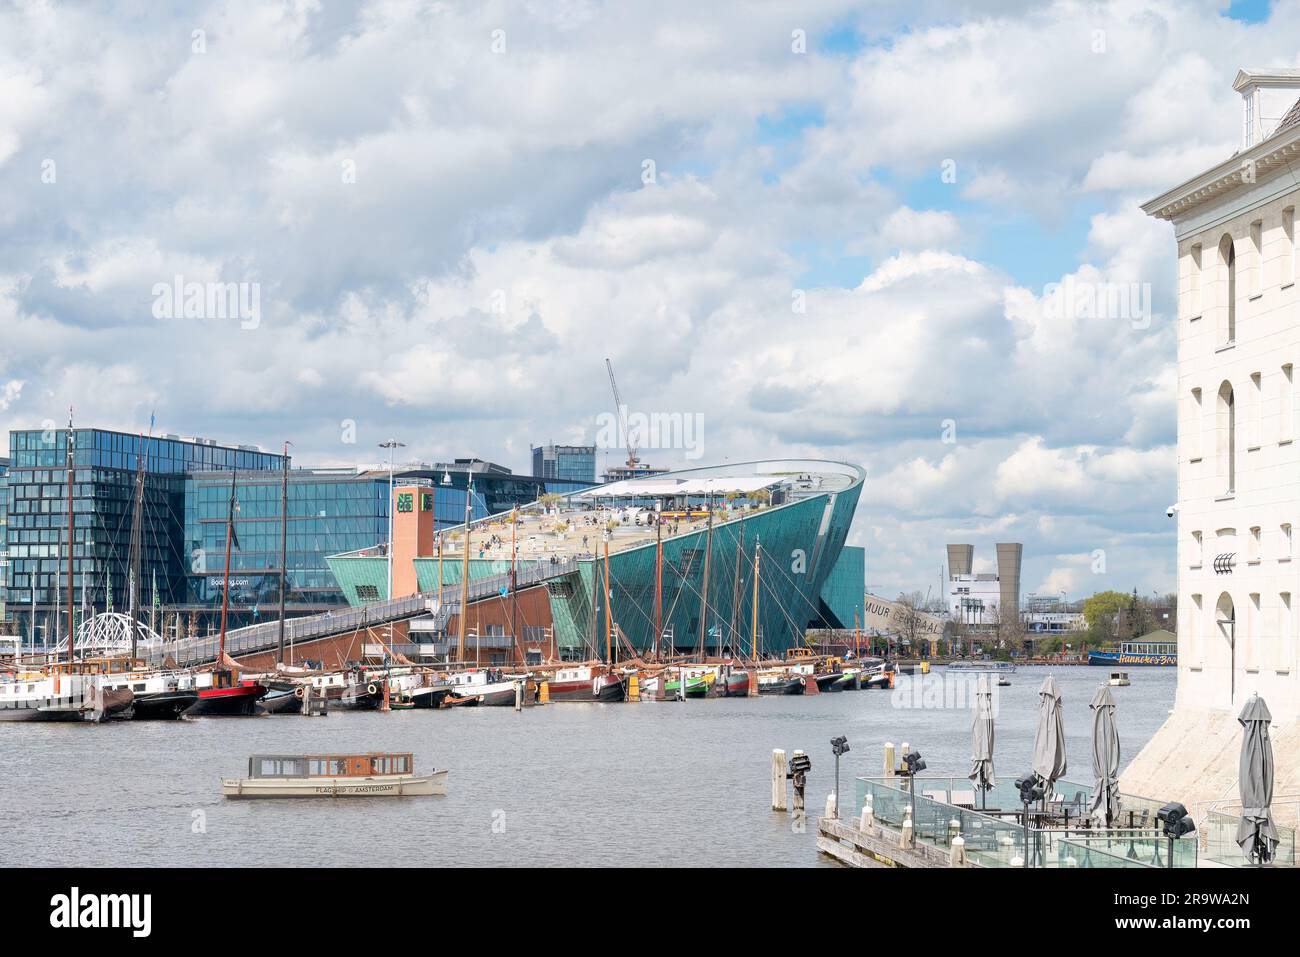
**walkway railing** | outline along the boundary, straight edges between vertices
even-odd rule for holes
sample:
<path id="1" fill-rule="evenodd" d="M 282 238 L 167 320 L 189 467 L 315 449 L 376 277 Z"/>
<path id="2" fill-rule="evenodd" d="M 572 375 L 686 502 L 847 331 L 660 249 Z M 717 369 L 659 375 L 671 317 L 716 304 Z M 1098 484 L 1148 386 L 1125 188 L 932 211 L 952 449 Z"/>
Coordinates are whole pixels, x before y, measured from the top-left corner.
<path id="1" fill-rule="evenodd" d="M 405 597 L 375 602 L 359 607 L 285 621 L 285 640 L 287 645 L 316 640 L 427 615 L 438 609 L 438 619 L 444 622 L 460 609 L 461 585 L 444 585 L 441 590 L 445 599 L 440 604 L 437 590 Z M 226 651 L 233 657 L 275 649 L 278 645 L 279 621 L 271 621 L 226 632 Z M 172 657 L 183 667 L 216 661 L 220 636 L 211 635 L 198 638 L 184 639 L 169 646 Z M 517 588 L 524 588 L 577 571 L 578 562 L 572 561 L 554 563 L 544 562 L 520 566 L 517 572 Z M 470 602 L 510 592 L 510 577 L 509 573 L 472 580 L 467 589 Z"/>
<path id="2" fill-rule="evenodd" d="M 908 809 L 914 807 L 913 827 L 917 841 L 948 849 L 956 835 L 964 838 L 967 860 L 980 867 L 1012 867 L 1013 861 L 1027 859 L 1033 867 L 1112 867 L 1145 868 L 1168 866 L 1169 846 L 1148 799 L 1132 797 L 1133 808 L 1123 814 L 1116 828 L 1094 828 L 1087 815 L 1093 788 L 1067 781 L 1056 782 L 1060 800 L 1046 803 L 1052 814 L 1049 826 L 1031 825 L 1027 832 L 1019 818 L 1023 810 L 1018 790 L 1006 781 L 982 796 L 966 778 L 917 777 L 915 801 L 908 789 L 910 780 L 904 777 L 859 778 L 857 784 L 857 811 L 870 796 L 875 820 L 892 828 L 901 828 Z M 1180 868 L 1197 866 L 1197 843 L 1189 839 L 1174 842 L 1173 865 Z"/>

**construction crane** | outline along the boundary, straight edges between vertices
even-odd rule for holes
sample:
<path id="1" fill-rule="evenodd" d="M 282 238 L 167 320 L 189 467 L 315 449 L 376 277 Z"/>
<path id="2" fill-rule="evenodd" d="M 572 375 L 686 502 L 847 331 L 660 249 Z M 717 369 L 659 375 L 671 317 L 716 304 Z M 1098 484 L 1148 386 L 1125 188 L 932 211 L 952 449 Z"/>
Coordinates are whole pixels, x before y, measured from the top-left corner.
<path id="1" fill-rule="evenodd" d="M 616 405 L 616 411 L 626 440 L 628 456 L 626 465 L 629 470 L 636 468 L 640 461 L 636 454 L 637 450 L 634 444 L 632 435 L 627 423 L 626 408 L 622 400 L 616 381 L 611 360 L 607 357 L 606 362 L 611 387 Z"/>

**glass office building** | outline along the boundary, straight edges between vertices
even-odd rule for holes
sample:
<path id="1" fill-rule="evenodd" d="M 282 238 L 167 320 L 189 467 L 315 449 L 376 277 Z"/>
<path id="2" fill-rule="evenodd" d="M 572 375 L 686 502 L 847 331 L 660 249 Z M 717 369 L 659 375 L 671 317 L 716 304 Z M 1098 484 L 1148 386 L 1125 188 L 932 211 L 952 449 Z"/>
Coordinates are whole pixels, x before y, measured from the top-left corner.
<path id="1" fill-rule="evenodd" d="M 296 469 L 289 473 L 286 610 L 288 617 L 323 613 L 348 602 L 325 557 L 369 548 L 388 541 L 389 476 L 386 470 Z M 258 471 L 237 473 L 235 481 L 237 509 L 234 526 L 239 548 L 232 548 L 228 627 L 234 628 L 278 617 L 280 558 L 282 475 Z M 186 479 L 184 494 L 184 537 L 189 568 L 184 596 L 175 609 L 193 620 L 193 629 L 201 635 L 219 629 L 227 514 L 231 487 L 230 472 L 195 473 Z M 540 482 L 504 473 L 475 471 L 471 514 L 474 520 L 530 502 L 553 487 L 568 490 L 587 487 L 581 483 Z M 468 471 L 437 469 L 395 471 L 394 483 L 430 487 L 436 528 L 451 528 L 464 522 Z"/>
<path id="2" fill-rule="evenodd" d="M 6 613 L 5 591 L 3 587 L 4 577 L 7 566 L 6 537 L 8 502 L 8 487 L 7 473 L 10 459 L 0 456 L 0 634 L 10 633 L 11 624 Z"/>
<path id="3" fill-rule="evenodd" d="M 325 563 L 324 555 L 386 539 L 388 515 L 388 476 L 340 469 L 294 469 L 289 472 L 288 505 L 286 612 L 290 616 L 323 612 L 342 602 L 342 596 Z M 236 511 L 234 525 L 236 547 L 232 547 L 230 582 L 230 628 L 278 616 L 281 538 L 282 474 L 262 471 L 235 472 Z M 186 477 L 184 493 L 184 536 L 187 565 L 186 588 L 176 609 L 194 618 L 199 634 L 219 627 L 231 482 L 231 472 L 200 472 Z"/>
<path id="4" fill-rule="evenodd" d="M 532 472 L 534 476 L 546 478 L 571 480 L 594 483 L 596 479 L 596 446 L 558 446 L 554 444 L 532 448 Z"/>
<path id="5" fill-rule="evenodd" d="M 174 436 L 148 437 L 99 429 L 74 430 L 73 519 L 73 601 L 78 621 L 82 612 L 125 611 L 128 605 L 128 566 L 137 464 L 143 460 L 145 475 L 143 505 L 141 579 L 136 601 L 143 608 L 172 605 L 185 595 L 188 562 L 183 535 L 185 476 L 190 472 L 216 468 L 280 470 L 283 457 L 247 446 L 222 445 L 210 440 Z M 10 433 L 3 597 L 18 634 L 52 643 L 66 632 L 66 618 L 55 615 L 56 607 L 67 600 L 67 430 L 18 430 Z"/>
<path id="6" fill-rule="evenodd" d="M 441 493 L 437 505 L 437 517 L 440 527 L 449 527 L 464 522 L 464 493 L 472 473 L 475 494 L 473 520 L 510 511 L 513 507 L 522 507 L 536 501 L 546 494 L 568 495 L 592 487 L 594 483 L 580 480 L 550 479 L 538 476 L 522 476 L 509 473 L 473 471 L 459 464 L 450 467 L 442 466 L 426 469 L 404 469 L 395 473 L 399 481 L 422 480 L 441 489 L 460 489 L 458 514 L 448 498 L 445 511 Z"/>

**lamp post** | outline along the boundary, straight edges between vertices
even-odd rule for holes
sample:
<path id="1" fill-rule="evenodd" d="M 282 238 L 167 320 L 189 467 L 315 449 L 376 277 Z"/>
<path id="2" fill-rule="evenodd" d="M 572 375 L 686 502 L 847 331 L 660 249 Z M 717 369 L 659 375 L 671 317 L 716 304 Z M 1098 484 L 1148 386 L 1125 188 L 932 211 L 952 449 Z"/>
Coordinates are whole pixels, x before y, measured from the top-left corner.
<path id="1" fill-rule="evenodd" d="M 1167 840 L 1167 868 L 1173 868 L 1174 844 L 1177 839 L 1196 830 L 1195 825 L 1185 806 L 1179 803 L 1171 803 L 1162 807 L 1157 813 L 1158 820 L 1162 822 L 1164 835 Z"/>
<path id="2" fill-rule="evenodd" d="M 1043 799 L 1045 790 L 1037 774 L 1033 770 L 1014 783 L 1019 791 L 1023 807 L 1023 814 L 1022 818 L 1024 847 L 1023 866 L 1027 868 L 1030 866 L 1029 849 L 1029 805 Z"/>
<path id="3" fill-rule="evenodd" d="M 393 493 L 394 489 L 394 450 L 405 446 L 405 444 L 395 439 L 389 439 L 378 446 L 389 450 L 389 491 L 387 509 L 389 513 L 388 528 L 387 557 L 387 588 L 386 599 L 391 600 L 393 596 L 393 553 L 394 517 Z"/>
<path id="4" fill-rule="evenodd" d="M 841 806 L 840 783 L 840 757 L 851 750 L 846 736 L 839 736 L 832 738 L 830 742 L 835 759 L 835 793 L 836 801 L 835 805 L 837 821 L 840 817 Z"/>
<path id="5" fill-rule="evenodd" d="M 909 780 L 909 792 L 911 811 L 911 818 L 913 825 L 912 840 L 914 846 L 916 842 L 917 824 L 915 797 L 915 776 L 921 771 L 926 770 L 927 765 L 918 751 L 913 750 L 903 756 L 903 760 L 906 766 L 906 774 Z"/>

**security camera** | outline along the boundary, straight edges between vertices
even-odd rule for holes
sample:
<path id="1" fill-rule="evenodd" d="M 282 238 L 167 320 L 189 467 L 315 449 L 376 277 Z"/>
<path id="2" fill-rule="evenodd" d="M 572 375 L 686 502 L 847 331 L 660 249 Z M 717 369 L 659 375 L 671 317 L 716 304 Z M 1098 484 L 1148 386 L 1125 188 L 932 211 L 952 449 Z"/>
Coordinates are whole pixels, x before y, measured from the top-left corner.
<path id="1" fill-rule="evenodd" d="M 1180 511 L 1180 506 L 1176 503 L 1171 505 L 1167 508 L 1166 513 L 1167 517 L 1171 518 L 1175 517 L 1176 513 Z"/>

